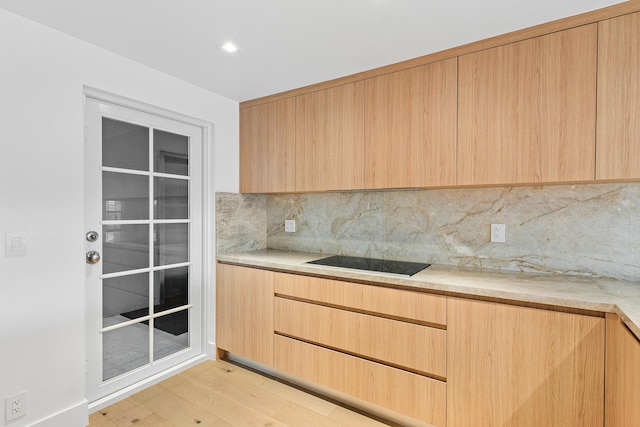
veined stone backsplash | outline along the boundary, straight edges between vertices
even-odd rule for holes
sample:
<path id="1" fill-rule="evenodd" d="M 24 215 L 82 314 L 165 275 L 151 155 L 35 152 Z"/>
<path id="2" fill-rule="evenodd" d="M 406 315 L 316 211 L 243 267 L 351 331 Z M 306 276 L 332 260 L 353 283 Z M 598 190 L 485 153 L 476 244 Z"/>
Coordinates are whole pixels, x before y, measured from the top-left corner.
<path id="1" fill-rule="evenodd" d="M 340 192 L 259 196 L 230 194 L 218 195 L 218 251 L 227 253 L 264 248 L 428 262 L 475 268 L 601 276 L 640 281 L 640 183 L 603 184 L 390 191 Z M 506 223 L 506 243 L 490 243 L 490 223 Z M 284 233 L 284 219 L 296 219 L 297 233 Z M 242 233 L 256 231 L 255 241 Z M 266 216 L 266 243 L 262 222 Z M 237 243 L 230 242 L 235 234 Z M 241 225 L 248 221 L 255 225 Z M 232 231 L 221 229 L 229 226 Z"/>
<path id="2" fill-rule="evenodd" d="M 216 193 L 216 241 L 217 253 L 236 253 L 267 248 L 267 229 L 266 196 L 262 195 L 246 195 L 234 193 Z"/>

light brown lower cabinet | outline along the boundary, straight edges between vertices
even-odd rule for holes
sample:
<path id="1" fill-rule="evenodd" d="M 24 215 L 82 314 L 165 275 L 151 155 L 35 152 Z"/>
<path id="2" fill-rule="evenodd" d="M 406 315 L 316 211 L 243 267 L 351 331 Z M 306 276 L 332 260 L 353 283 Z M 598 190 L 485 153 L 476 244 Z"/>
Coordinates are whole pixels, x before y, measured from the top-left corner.
<path id="1" fill-rule="evenodd" d="M 245 357 L 263 364 L 271 366 L 273 362 L 273 302 L 274 272 L 218 263 L 217 267 L 216 296 L 216 343 L 217 349 L 227 351 Z"/>
<path id="2" fill-rule="evenodd" d="M 550 426 L 575 427 L 602 426 L 604 421 L 604 366 L 605 318 L 488 302 L 448 298 L 447 427 L 530 427 Z"/>
<path id="3" fill-rule="evenodd" d="M 326 279 L 284 274 L 278 274 L 275 282 L 274 361 L 275 368 L 365 401 L 433 425 L 445 427 L 446 418 L 446 297 L 418 292 Z"/>
<path id="4" fill-rule="evenodd" d="M 446 384 L 440 381 L 388 366 L 282 336 L 276 335 L 274 345 L 275 354 L 274 359 L 275 367 L 281 370 L 363 400 L 438 426 L 444 426 L 446 421 Z"/>
<path id="5" fill-rule="evenodd" d="M 344 281 L 291 274 L 278 274 L 274 287 L 276 295 L 281 295 L 308 301 L 314 301 L 323 305 L 339 307 L 348 307 L 355 311 L 376 313 L 391 318 L 411 320 L 421 323 L 442 326 L 446 325 L 447 312 L 446 297 L 422 292 L 382 287 Z"/>
<path id="6" fill-rule="evenodd" d="M 284 298 L 276 297 L 274 330 L 279 333 L 373 360 L 384 361 L 387 365 L 397 366 L 423 374 L 446 378 L 446 331 L 444 330 L 372 315 L 353 312 Z"/>
<path id="7" fill-rule="evenodd" d="M 640 425 L 640 343 L 614 315 L 607 317 L 559 311 L 431 294 L 229 265 L 218 264 L 217 341 L 219 348 L 275 368 L 286 373 L 439 427 L 538 427 L 543 426 L 574 427 L 627 427 Z M 607 336 L 606 425 L 605 420 L 605 328 Z"/>
<path id="8" fill-rule="evenodd" d="M 640 341 L 627 328 L 616 314 L 607 314 L 606 389 L 605 411 L 606 415 L 605 427 L 635 427 L 640 426 Z"/>

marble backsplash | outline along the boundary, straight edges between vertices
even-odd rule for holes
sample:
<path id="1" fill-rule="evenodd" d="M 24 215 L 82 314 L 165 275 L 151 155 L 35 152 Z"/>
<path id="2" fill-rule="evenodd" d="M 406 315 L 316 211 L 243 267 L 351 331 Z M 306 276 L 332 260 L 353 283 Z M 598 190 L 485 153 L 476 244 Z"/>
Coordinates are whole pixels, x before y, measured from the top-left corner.
<path id="1" fill-rule="evenodd" d="M 603 184 L 389 191 L 334 192 L 313 194 L 261 195 L 218 194 L 218 251 L 226 253 L 265 248 L 429 262 L 475 268 L 601 276 L 640 281 L 640 183 Z M 490 223 L 506 223 L 506 243 L 490 243 Z M 297 233 L 284 233 L 284 219 L 296 219 Z"/>
<path id="2" fill-rule="evenodd" d="M 267 228 L 266 195 L 248 195 L 233 193 L 216 193 L 216 245 L 217 253 L 237 253 L 267 248 Z"/>

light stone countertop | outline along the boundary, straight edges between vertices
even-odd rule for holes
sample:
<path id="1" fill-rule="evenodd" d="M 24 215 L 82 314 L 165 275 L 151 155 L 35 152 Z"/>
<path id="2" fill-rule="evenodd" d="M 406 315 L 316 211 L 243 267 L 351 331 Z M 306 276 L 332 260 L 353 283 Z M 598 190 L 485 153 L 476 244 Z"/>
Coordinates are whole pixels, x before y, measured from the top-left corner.
<path id="1" fill-rule="evenodd" d="M 414 288 L 473 296 L 480 296 L 520 302 L 550 305 L 560 307 L 617 313 L 634 334 L 640 339 L 640 282 L 631 282 L 612 279 L 564 275 L 521 273 L 492 271 L 467 270 L 451 266 L 433 265 L 410 277 L 400 275 L 342 268 L 330 267 L 306 263 L 310 261 L 330 256 L 330 254 L 315 254 L 267 249 L 250 252 L 218 255 L 218 261 L 294 273 L 303 273 L 341 279 L 351 279 L 381 285 Z"/>

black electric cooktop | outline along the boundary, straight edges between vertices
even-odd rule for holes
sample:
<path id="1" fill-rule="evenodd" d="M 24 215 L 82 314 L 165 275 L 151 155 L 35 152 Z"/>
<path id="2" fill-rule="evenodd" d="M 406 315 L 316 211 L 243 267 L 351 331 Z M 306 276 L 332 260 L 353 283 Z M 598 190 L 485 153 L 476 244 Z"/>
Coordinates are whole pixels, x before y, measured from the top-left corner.
<path id="1" fill-rule="evenodd" d="M 356 257 L 336 255 L 308 262 L 310 264 L 315 264 L 336 267 L 348 268 L 389 273 L 405 275 L 411 276 L 430 266 L 430 264 L 424 263 L 408 262 Z"/>

